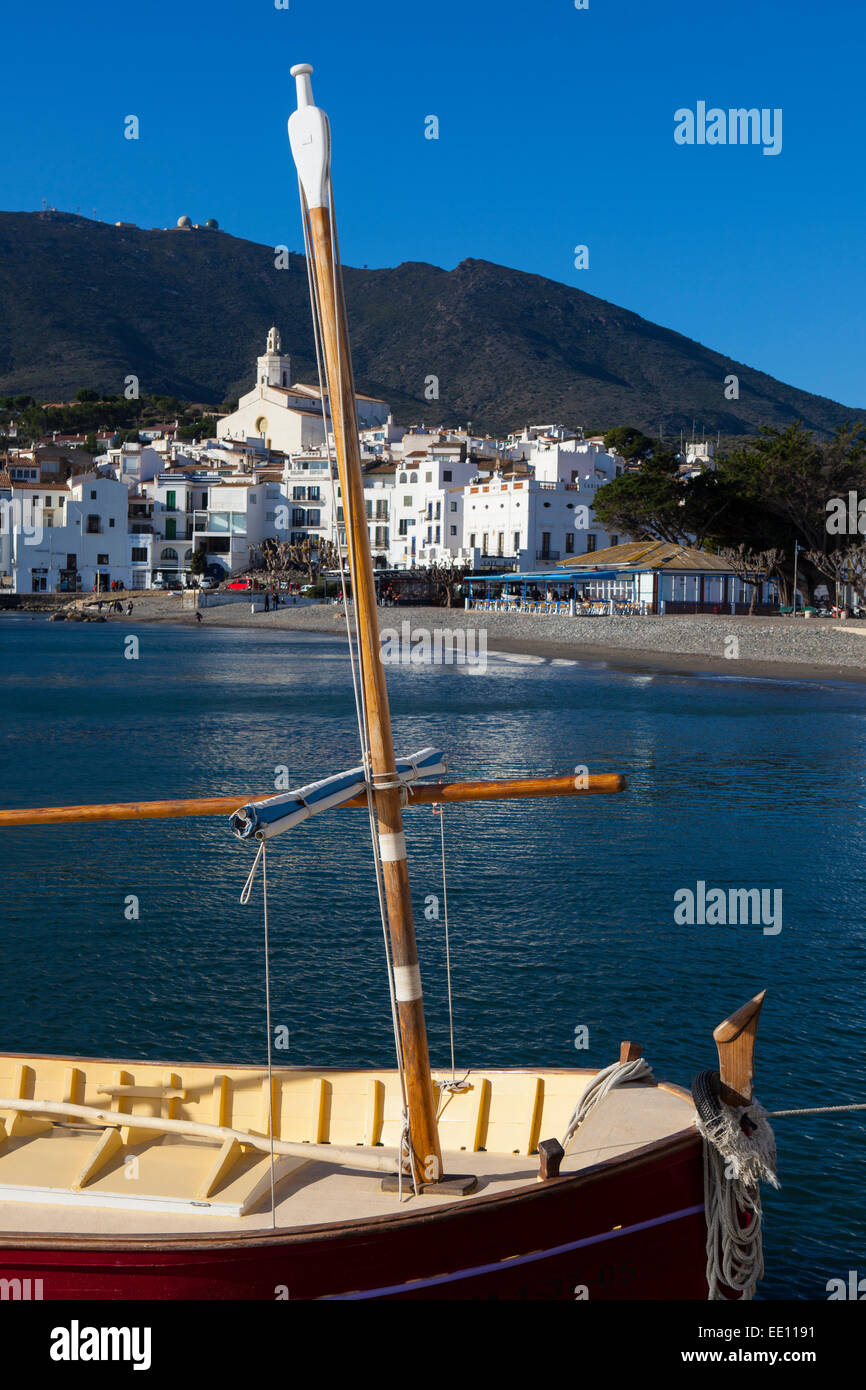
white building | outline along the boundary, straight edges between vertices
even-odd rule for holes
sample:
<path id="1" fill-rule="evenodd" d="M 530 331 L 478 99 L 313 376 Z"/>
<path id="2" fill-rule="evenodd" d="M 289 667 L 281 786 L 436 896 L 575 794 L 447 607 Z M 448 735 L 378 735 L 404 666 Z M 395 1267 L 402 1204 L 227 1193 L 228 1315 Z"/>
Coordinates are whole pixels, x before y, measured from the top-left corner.
<path id="1" fill-rule="evenodd" d="M 299 453 L 324 442 L 325 434 L 322 406 L 318 387 L 291 383 L 290 356 L 281 352 L 280 332 L 274 326 L 269 331 L 265 353 L 258 357 L 256 383 L 252 390 L 240 398 L 237 410 L 219 420 L 217 426 L 218 440 L 244 441 L 256 439 L 263 441 L 265 448 L 287 454 Z M 385 426 L 390 414 L 387 404 L 375 398 L 360 395 L 356 397 L 359 429 Z"/>
<path id="2" fill-rule="evenodd" d="M 128 496 L 127 486 L 112 479 L 92 474 L 80 475 L 59 486 L 27 482 L 11 482 L 3 527 L 6 537 L 2 565 L 11 577 L 13 590 L 18 593 L 98 591 L 109 591 L 113 582 L 132 587 L 127 520 Z"/>
<path id="3" fill-rule="evenodd" d="M 403 457 L 396 470 L 392 500 L 389 563 L 392 568 L 409 569 L 417 566 L 453 564 L 464 547 L 463 531 L 465 487 L 477 473 L 478 463 L 468 458 L 465 441 L 428 436 L 423 448 L 416 445 L 417 436 L 406 436 Z"/>
<path id="4" fill-rule="evenodd" d="M 474 569 L 506 565 L 529 572 L 557 560 L 618 544 L 619 536 L 608 532 L 594 520 L 593 507 L 596 490 L 623 472 L 624 462 L 618 455 L 606 453 L 603 447 L 573 436 L 567 439 L 549 432 L 522 443 L 522 453 L 532 474 L 503 473 L 469 485 L 464 492 L 463 530 L 464 544 L 459 560 Z"/>

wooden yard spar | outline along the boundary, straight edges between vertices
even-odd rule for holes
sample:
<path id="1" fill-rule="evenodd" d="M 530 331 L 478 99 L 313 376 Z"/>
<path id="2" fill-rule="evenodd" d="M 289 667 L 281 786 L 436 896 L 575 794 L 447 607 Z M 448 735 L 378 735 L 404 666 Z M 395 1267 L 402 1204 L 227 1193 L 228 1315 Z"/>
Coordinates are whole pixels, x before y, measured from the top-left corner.
<path id="1" fill-rule="evenodd" d="M 411 1144 L 417 1176 L 433 1183 L 443 1174 L 431 1074 L 421 985 L 384 665 L 381 661 L 375 583 L 366 522 L 354 384 L 341 272 L 339 264 L 330 175 L 330 131 L 327 115 L 314 105 L 308 63 L 292 67 L 297 86 L 298 109 L 289 118 L 289 137 L 300 183 L 304 217 L 308 221 L 315 306 L 318 314 L 327 389 L 345 516 L 372 786 L 406 1084 Z M 323 398 L 323 425 L 327 432 L 327 415 Z"/>

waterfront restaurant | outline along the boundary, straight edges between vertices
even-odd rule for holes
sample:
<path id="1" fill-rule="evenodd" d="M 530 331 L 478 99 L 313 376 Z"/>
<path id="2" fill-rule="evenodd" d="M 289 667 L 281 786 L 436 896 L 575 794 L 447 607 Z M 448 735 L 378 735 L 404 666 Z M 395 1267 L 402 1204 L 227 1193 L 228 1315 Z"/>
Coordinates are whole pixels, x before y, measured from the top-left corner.
<path id="1" fill-rule="evenodd" d="M 719 555 L 664 541 L 633 542 L 574 557 L 545 572 L 470 576 L 464 581 L 467 607 L 491 611 L 515 611 L 556 614 L 641 614 L 750 613 L 754 586 L 741 579 Z M 763 615 L 778 612 L 778 594 L 773 581 L 761 581 L 753 612 Z"/>

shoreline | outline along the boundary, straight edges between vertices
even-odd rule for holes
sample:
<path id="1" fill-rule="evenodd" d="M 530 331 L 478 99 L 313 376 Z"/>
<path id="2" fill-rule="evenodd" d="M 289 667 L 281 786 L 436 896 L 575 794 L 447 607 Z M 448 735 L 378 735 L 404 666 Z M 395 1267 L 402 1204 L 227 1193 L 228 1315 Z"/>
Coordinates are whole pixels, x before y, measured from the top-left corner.
<path id="1" fill-rule="evenodd" d="M 539 660 L 566 661 L 645 673 L 693 674 L 747 678 L 866 684 L 866 623 L 836 622 L 824 619 L 756 618 L 746 616 L 712 615 L 629 618 L 587 617 L 535 617 L 531 615 L 417 607 L 378 609 L 380 628 L 401 632 L 441 629 L 483 632 L 487 652 Z M 345 638 L 345 617 L 335 605 L 311 604 L 252 614 L 246 602 L 204 608 L 200 625 L 191 610 L 181 610 L 179 600 L 162 594 L 127 594 L 134 604 L 133 615 L 103 613 L 103 621 L 133 627 L 159 625 L 182 627 L 254 628 L 271 632 L 307 632 Z M 45 613 L 18 609 L 16 616 L 42 622 L 52 620 Z M 739 655 L 724 655 L 734 638 Z"/>

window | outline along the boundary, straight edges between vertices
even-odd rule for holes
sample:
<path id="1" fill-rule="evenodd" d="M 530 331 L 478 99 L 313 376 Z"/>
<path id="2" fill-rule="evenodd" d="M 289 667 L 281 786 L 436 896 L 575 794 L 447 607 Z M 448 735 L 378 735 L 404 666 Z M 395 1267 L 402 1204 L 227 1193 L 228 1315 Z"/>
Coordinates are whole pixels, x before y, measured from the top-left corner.
<path id="1" fill-rule="evenodd" d="M 514 533 L 513 542 L 514 540 L 513 549 L 515 555 L 519 552 L 520 548 L 520 531 Z"/>
<path id="2" fill-rule="evenodd" d="M 610 541 L 611 546 L 617 546 L 619 542 L 619 538 L 618 535 L 612 535 Z"/>
<path id="3" fill-rule="evenodd" d="M 91 490 L 90 493 L 90 499 L 92 500 L 96 500 L 97 494 L 95 490 Z"/>
<path id="4" fill-rule="evenodd" d="M 485 556 L 488 554 L 488 533 L 483 533 L 482 542 L 482 552 Z"/>
<path id="5" fill-rule="evenodd" d="M 453 477 L 452 470 L 443 470 L 443 482 L 451 482 Z"/>
<path id="6" fill-rule="evenodd" d="M 133 547 L 131 553 L 132 563 L 143 563 L 147 561 L 147 549 L 143 547 Z"/>
<path id="7" fill-rule="evenodd" d="M 163 565 L 170 563 L 178 563 L 178 553 L 173 547 L 166 547 L 162 549 L 161 560 Z"/>
<path id="8" fill-rule="evenodd" d="M 44 506 L 49 509 L 52 505 L 52 500 L 50 496 L 46 496 L 44 500 Z"/>
<path id="9" fill-rule="evenodd" d="M 457 511 L 457 505 L 458 505 L 456 501 L 451 501 L 450 506 L 450 511 L 453 513 Z"/>
<path id="10" fill-rule="evenodd" d="M 403 502 L 404 507 L 411 507 L 412 503 L 412 498 L 411 494 L 409 495 L 404 495 Z"/>
<path id="11" fill-rule="evenodd" d="M 409 480 L 410 484 L 415 485 L 418 481 L 418 477 L 417 473 L 412 473 Z"/>
<path id="12" fill-rule="evenodd" d="M 451 536 L 457 536 L 457 527 L 454 525 L 450 525 L 450 532 Z"/>
<path id="13" fill-rule="evenodd" d="M 498 533 L 498 545 L 497 554 L 501 557 L 504 553 L 504 533 Z"/>
<path id="14" fill-rule="evenodd" d="M 167 518 L 165 524 L 165 539 L 176 539 L 176 520 L 173 518 Z"/>
<path id="15" fill-rule="evenodd" d="M 589 533 L 587 535 L 587 553 L 594 552 L 596 548 L 597 539 L 595 534 Z"/>
<path id="16" fill-rule="evenodd" d="M 97 554 L 97 565 L 109 565 L 109 554 Z"/>
<path id="17" fill-rule="evenodd" d="M 441 535 L 441 528 L 438 524 L 435 529 L 435 540 L 437 544 L 440 543 Z"/>
<path id="18" fill-rule="evenodd" d="M 440 519 L 441 515 L 441 501 L 437 501 L 435 508 L 435 515 L 436 519 Z"/>
<path id="19" fill-rule="evenodd" d="M 166 495 L 166 510 L 176 510 L 176 490 L 169 490 Z M 92 496 L 96 496 L 93 492 Z"/>
<path id="20" fill-rule="evenodd" d="M 110 517 L 109 522 L 109 527 L 114 529 L 115 525 L 115 519 Z"/>
<path id="21" fill-rule="evenodd" d="M 567 532 L 565 538 L 565 552 L 568 554 L 574 554 L 574 532 Z"/>
<path id="22" fill-rule="evenodd" d="M 425 472 L 425 482 L 429 484 L 432 482 L 432 472 Z"/>
<path id="23" fill-rule="evenodd" d="M 257 504 L 259 498 L 255 494 L 249 495 L 249 500 L 251 504 Z"/>
<path id="24" fill-rule="evenodd" d="M 408 520 L 404 518 L 399 520 L 398 525 L 398 536 L 406 536 L 408 533 Z"/>
<path id="25" fill-rule="evenodd" d="M 475 548 L 476 540 L 476 534 L 471 532 L 469 539 L 469 546 L 472 550 Z"/>
<path id="26" fill-rule="evenodd" d="M 87 515 L 86 524 L 86 534 L 100 534 L 101 531 L 99 515 Z"/>

